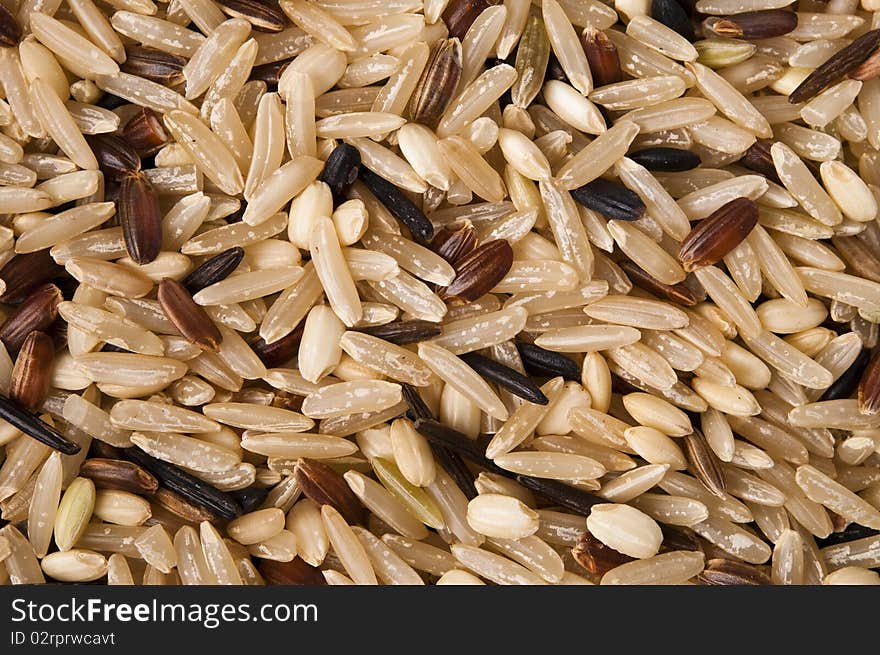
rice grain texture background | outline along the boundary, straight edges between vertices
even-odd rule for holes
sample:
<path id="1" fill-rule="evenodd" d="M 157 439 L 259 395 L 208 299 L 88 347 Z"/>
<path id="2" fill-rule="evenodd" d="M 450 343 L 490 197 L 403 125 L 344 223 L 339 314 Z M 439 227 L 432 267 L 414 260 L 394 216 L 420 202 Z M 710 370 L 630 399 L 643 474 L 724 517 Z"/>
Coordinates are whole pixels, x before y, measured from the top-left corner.
<path id="1" fill-rule="evenodd" d="M 590 0 L 118 0 L 0 0 L 0 584 L 103 582 L 113 585 L 244 584 L 678 584 L 723 585 L 880 584 L 880 130 L 880 14 L 868 0 L 653 0 L 649 2 Z"/>

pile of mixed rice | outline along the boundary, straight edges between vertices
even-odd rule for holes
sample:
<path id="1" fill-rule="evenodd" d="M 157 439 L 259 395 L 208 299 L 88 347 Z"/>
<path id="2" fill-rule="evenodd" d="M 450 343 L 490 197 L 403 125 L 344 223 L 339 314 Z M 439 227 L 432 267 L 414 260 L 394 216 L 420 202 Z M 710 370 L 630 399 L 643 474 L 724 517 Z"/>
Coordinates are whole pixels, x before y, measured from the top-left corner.
<path id="1" fill-rule="evenodd" d="M 880 445 L 880 358 L 875 358 L 880 311 L 880 1 L 869 0 L 509 0 L 0 0 L 0 548 L 0 584 L 105 581 L 109 584 L 880 584 Z"/>

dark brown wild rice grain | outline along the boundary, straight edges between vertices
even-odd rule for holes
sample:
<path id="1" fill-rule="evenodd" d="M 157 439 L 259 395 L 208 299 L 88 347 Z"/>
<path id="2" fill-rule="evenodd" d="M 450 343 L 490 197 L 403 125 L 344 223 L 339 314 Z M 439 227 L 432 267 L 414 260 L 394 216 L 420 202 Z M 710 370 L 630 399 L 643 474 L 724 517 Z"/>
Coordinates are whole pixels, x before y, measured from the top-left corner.
<path id="1" fill-rule="evenodd" d="M 623 78 L 618 51 L 613 42 L 602 32 L 593 27 L 587 26 L 582 33 L 582 43 L 588 62 L 595 86 L 599 87 L 620 82 Z"/>
<path id="2" fill-rule="evenodd" d="M 117 210 L 120 224 L 123 230 L 127 252 L 134 262 L 141 265 L 150 263 L 158 256 L 162 245 L 161 213 L 158 196 L 152 184 L 146 176 L 138 171 L 124 176 L 120 184 L 117 202 Z"/>
<path id="3" fill-rule="evenodd" d="M 145 107 L 140 107 L 126 123 L 123 129 L 123 137 L 128 143 L 133 148 L 142 156 L 148 156 L 153 154 L 168 142 L 168 136 L 162 124 L 161 119 L 153 110 Z"/>
<path id="4" fill-rule="evenodd" d="M 761 174 L 773 181 L 779 183 L 779 179 L 770 151 L 774 141 L 770 139 L 757 139 L 753 145 L 747 150 L 739 160 L 740 164 L 751 170 Z"/>
<path id="5" fill-rule="evenodd" d="M 867 81 L 880 75 L 880 51 L 875 51 L 872 55 L 848 74 L 851 79 L 862 81 Z"/>
<path id="6" fill-rule="evenodd" d="M 689 464 L 689 468 L 696 478 L 712 493 L 719 497 L 724 497 L 725 489 L 725 483 L 722 471 L 716 454 L 712 451 L 703 434 L 695 428 L 692 433 L 683 437 L 684 450 Z"/>
<path id="7" fill-rule="evenodd" d="M 15 47 L 21 39 L 22 33 L 21 28 L 16 19 L 7 7 L 0 5 L 0 47 Z"/>
<path id="8" fill-rule="evenodd" d="M 758 220 L 758 208 L 755 202 L 747 198 L 737 198 L 725 204 L 703 220 L 698 223 L 681 243 L 678 256 L 685 271 L 692 271 L 718 262 L 744 240 L 756 225 Z"/>
<path id="9" fill-rule="evenodd" d="M 859 411 L 864 414 L 873 415 L 880 411 L 880 355 L 875 354 L 863 370 L 858 386 L 858 401 Z"/>
<path id="10" fill-rule="evenodd" d="M 111 134 L 87 135 L 86 140 L 96 157 L 101 170 L 108 180 L 119 180 L 129 174 L 139 171 L 141 167 L 141 162 L 140 158 L 133 148 L 124 138 Z"/>
<path id="11" fill-rule="evenodd" d="M 291 63 L 290 59 L 274 62 L 252 67 L 249 81 L 260 81 L 266 83 L 268 91 L 276 91 L 278 82 L 285 69 Z"/>
<path id="12" fill-rule="evenodd" d="M 395 321 L 386 324 L 359 329 L 360 331 L 385 340 L 398 345 L 403 345 L 421 342 L 439 336 L 442 332 L 442 327 L 437 323 L 415 319 L 404 321 Z"/>
<path id="13" fill-rule="evenodd" d="M 186 59 L 162 50 L 143 46 L 130 45 L 126 49 L 126 57 L 121 67 L 123 72 L 138 76 L 156 83 L 171 87 L 181 85 L 185 80 L 183 69 L 186 63 Z"/>
<path id="14" fill-rule="evenodd" d="M 320 505 L 328 504 L 334 507 L 351 524 L 361 524 L 364 518 L 365 510 L 359 499 L 355 496 L 341 475 L 325 464 L 312 459 L 302 458 L 297 463 L 294 475 L 297 482 L 300 486 L 303 494 Z"/>
<path id="15" fill-rule="evenodd" d="M 432 48 L 430 56 L 420 79 L 410 100 L 409 113 L 412 121 L 434 127 L 453 98 L 459 83 L 462 71 L 462 51 L 459 39 L 451 38 L 436 43 Z"/>
<path id="16" fill-rule="evenodd" d="M 442 20 L 447 26 L 450 37 L 463 39 L 467 31 L 471 26 L 479 15 L 489 7 L 501 4 L 500 0 L 451 0 L 442 15 Z"/>
<path id="17" fill-rule="evenodd" d="M 56 319 L 58 315 L 58 306 L 63 298 L 60 290 L 55 284 L 46 284 L 34 290 L 13 312 L 0 327 L 0 339 L 4 344 L 11 355 L 17 353 L 28 334 L 35 330 L 46 330 Z"/>
<path id="18" fill-rule="evenodd" d="M 256 29 L 267 32 L 281 32 L 288 23 L 283 13 L 274 5 L 256 0 L 218 0 L 218 4 L 223 12 L 233 18 L 240 18 L 246 20 Z"/>
<path id="19" fill-rule="evenodd" d="M 198 523 L 202 521 L 217 521 L 218 515 L 211 511 L 203 505 L 192 502 L 182 495 L 171 490 L 164 486 L 160 486 L 154 493 L 152 498 L 156 504 L 188 523 Z"/>
<path id="20" fill-rule="evenodd" d="M 274 368 L 282 366 L 294 357 L 297 353 L 302 336 L 304 324 L 300 323 L 296 328 L 286 335 L 271 343 L 267 344 L 264 339 L 258 337 L 249 344 L 253 351 L 268 368 Z"/>
<path id="21" fill-rule="evenodd" d="M 430 244 L 431 248 L 446 261 L 455 266 L 457 262 L 476 248 L 477 244 L 477 229 L 469 222 L 450 225 L 439 229 Z"/>
<path id="22" fill-rule="evenodd" d="M 440 294 L 443 299 L 461 303 L 470 302 L 485 295 L 506 276 L 513 263 L 513 251 L 507 240 L 499 239 L 482 244 L 454 262 L 456 276 L 450 285 L 441 290 Z"/>
<path id="23" fill-rule="evenodd" d="M 798 18 L 795 12 L 784 9 L 769 9 L 767 10 L 750 11 L 718 18 L 708 18 L 705 24 L 707 28 L 724 38 L 753 39 L 761 39 L 782 36 L 794 30 L 798 23 Z"/>
<path id="24" fill-rule="evenodd" d="M 319 569 L 309 564 L 297 556 L 288 562 L 284 562 L 271 559 L 260 559 L 259 570 L 268 585 L 307 585 L 320 586 L 328 584 Z"/>
<path id="25" fill-rule="evenodd" d="M 50 255 L 48 249 L 35 252 L 15 255 L 0 268 L 0 278 L 6 285 L 5 291 L 0 296 L 0 302 L 15 304 L 26 298 L 38 287 L 51 280 L 63 272 L 63 268 L 56 264 Z"/>
<path id="26" fill-rule="evenodd" d="M 880 262 L 870 246 L 858 237 L 848 236 L 835 236 L 830 240 L 837 252 L 847 264 L 849 272 L 863 278 L 876 282 L 880 282 Z"/>
<path id="27" fill-rule="evenodd" d="M 203 308 L 194 302 L 188 290 L 182 284 L 168 277 L 162 279 L 158 287 L 157 298 L 164 313 L 186 339 L 203 350 L 216 352 L 223 338 L 219 330 Z"/>
<path id="28" fill-rule="evenodd" d="M 10 398 L 29 411 L 34 411 L 42 405 L 49 393 L 55 353 L 55 343 L 47 334 L 37 331 L 32 331 L 25 339 L 17 356 L 12 372 L 10 387 Z"/>
<path id="29" fill-rule="evenodd" d="M 95 457 L 85 460 L 81 465 L 79 474 L 84 477 L 91 478 L 97 488 L 117 489 L 143 495 L 154 493 L 158 488 L 158 480 L 150 473 L 136 464 L 125 460 Z"/>
<path id="30" fill-rule="evenodd" d="M 698 301 L 692 290 L 684 284 L 669 285 L 661 283 L 631 261 L 620 262 L 620 267 L 634 285 L 657 296 L 663 297 L 678 304 L 691 307 L 696 305 Z"/>
<path id="31" fill-rule="evenodd" d="M 697 577 L 700 583 L 707 585 L 767 585 L 771 583 L 769 577 L 754 565 L 727 559 L 715 558 L 707 561 L 705 569 Z"/>
<path id="32" fill-rule="evenodd" d="M 661 551 L 666 552 L 682 550 L 702 552 L 703 548 L 699 536 L 690 529 L 683 526 L 661 525 L 663 536 Z"/>
<path id="33" fill-rule="evenodd" d="M 867 60 L 880 46 L 880 30 L 875 29 L 867 32 L 854 40 L 815 69 L 789 94 L 789 102 L 794 103 L 807 101 L 832 84 L 836 83 Z"/>
<path id="34" fill-rule="evenodd" d="M 622 564 L 633 561 L 633 558 L 617 551 L 604 544 L 596 538 L 585 528 L 583 532 L 579 537 L 576 545 L 571 548 L 571 553 L 576 562 L 592 575 L 601 576 L 610 570 Z"/>

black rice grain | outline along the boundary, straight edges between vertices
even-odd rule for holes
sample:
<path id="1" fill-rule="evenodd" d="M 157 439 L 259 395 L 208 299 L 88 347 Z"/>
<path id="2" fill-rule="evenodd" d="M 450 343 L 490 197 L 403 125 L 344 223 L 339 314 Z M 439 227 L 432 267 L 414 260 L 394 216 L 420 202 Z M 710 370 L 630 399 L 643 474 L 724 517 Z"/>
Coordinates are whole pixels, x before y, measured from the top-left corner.
<path id="1" fill-rule="evenodd" d="M 328 157 L 319 178 L 329 186 L 336 204 L 344 203 L 347 198 L 347 194 L 351 186 L 357 178 L 361 164 L 361 159 L 359 151 L 351 145 L 343 143 L 337 146 Z"/>
<path id="2" fill-rule="evenodd" d="M 516 345 L 526 371 L 534 375 L 546 377 L 562 376 L 566 380 L 579 380 L 581 374 L 580 367 L 571 359 L 561 354 L 545 349 L 533 344 L 517 343 Z"/>
<path id="3" fill-rule="evenodd" d="M 206 482 L 169 463 L 160 460 L 153 457 L 136 447 L 130 447 L 121 451 L 123 456 L 151 473 L 166 487 L 194 504 L 207 509 L 226 519 L 232 519 L 241 514 L 242 510 L 238 503 L 229 493 L 223 492 Z"/>
<path id="4" fill-rule="evenodd" d="M 871 358 L 871 352 L 867 349 L 863 349 L 859 354 L 854 362 L 842 373 L 840 377 L 827 388 L 820 399 L 821 401 L 843 399 L 850 398 L 856 390 L 860 379 Z"/>
<path id="5" fill-rule="evenodd" d="M 541 405 L 546 405 L 548 400 L 539 387 L 530 378 L 514 369 L 475 352 L 471 352 L 458 356 L 468 365 L 485 378 L 494 382 L 511 393 L 530 402 Z"/>
<path id="6" fill-rule="evenodd" d="M 668 172 L 679 172 L 691 170 L 698 167 L 702 163 L 698 154 L 687 150 L 669 147 L 651 147 L 629 154 L 629 158 L 651 171 Z"/>
<path id="7" fill-rule="evenodd" d="M 434 227 L 421 210 L 417 207 L 406 197 L 404 193 L 390 182 L 365 167 L 360 167 L 359 177 L 380 202 L 399 220 L 407 227 L 415 238 L 423 243 L 427 243 L 432 239 L 434 232 Z"/>
<path id="8" fill-rule="evenodd" d="M 28 436 L 66 455 L 77 454 L 81 449 L 80 445 L 66 438 L 53 427 L 5 396 L 0 395 L 0 419 L 9 423 Z"/>
<path id="9" fill-rule="evenodd" d="M 629 220 L 637 220 L 643 217 L 646 210 L 646 206 L 639 196 L 622 185 L 599 178 L 587 184 L 571 191 L 572 198 L 584 207 L 600 213 L 610 219 Z"/>
<path id="10" fill-rule="evenodd" d="M 243 248 L 236 246 L 208 259 L 196 268 L 182 281 L 182 285 L 193 295 L 202 289 L 224 279 L 238 267 L 244 256 Z"/>

